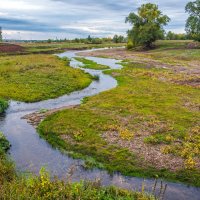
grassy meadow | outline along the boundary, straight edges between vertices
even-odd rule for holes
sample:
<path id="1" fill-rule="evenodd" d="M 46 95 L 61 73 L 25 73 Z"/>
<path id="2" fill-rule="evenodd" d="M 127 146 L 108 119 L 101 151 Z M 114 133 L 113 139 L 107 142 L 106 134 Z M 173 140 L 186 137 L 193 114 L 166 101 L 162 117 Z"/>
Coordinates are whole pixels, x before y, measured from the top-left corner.
<path id="1" fill-rule="evenodd" d="M 43 120 L 38 127 L 39 134 L 55 147 L 75 158 L 85 159 L 85 169 L 96 167 L 107 170 L 111 173 L 118 172 L 130 176 L 158 178 L 185 183 L 200 187 L 200 109 L 200 92 L 198 84 L 199 76 L 198 67 L 200 63 L 200 48 L 189 48 L 191 41 L 157 41 L 157 48 L 150 51 L 128 51 L 124 49 L 108 50 L 96 52 L 95 56 L 116 58 L 123 60 L 124 69 L 118 70 L 109 70 L 109 66 L 103 66 L 83 58 L 76 58 L 84 64 L 83 68 L 107 70 L 103 72 L 110 75 L 118 81 L 118 87 L 89 98 L 85 98 L 82 104 L 78 107 L 57 112 Z M 47 53 L 62 51 L 68 48 L 76 49 L 98 47 L 105 47 L 105 44 L 94 46 L 86 44 L 54 44 L 40 43 L 30 44 L 22 44 L 27 55 L 12 55 L 5 54 L 0 57 L 0 113 L 4 111 L 8 106 L 7 100 L 12 99 L 27 102 L 35 102 L 60 96 L 85 87 L 95 78 L 79 70 L 70 68 L 68 60 L 58 58 Z M 70 175 L 65 181 L 50 178 L 50 174 L 42 168 L 39 178 L 33 175 L 28 177 L 17 173 L 14 164 L 6 153 L 11 146 L 1 132 L 0 134 L 0 199 L 81 199 L 119 199 L 128 200 L 133 199 L 154 200 L 156 196 L 143 192 L 132 192 L 114 187 L 104 187 L 98 182 L 84 182 L 72 183 Z M 111 44 L 116 47 L 121 44 Z"/>
<path id="2" fill-rule="evenodd" d="M 199 122 L 200 116 L 199 108 L 200 102 L 200 92 L 198 87 L 191 85 L 184 84 L 186 80 L 193 81 L 193 76 L 198 79 L 198 74 L 187 74 L 171 69 L 165 69 L 154 67 L 154 63 L 146 63 L 146 61 L 138 63 L 127 59 L 122 70 L 109 70 L 105 72 L 111 75 L 117 79 L 119 86 L 116 88 L 98 95 L 94 97 L 86 98 L 81 106 L 77 108 L 61 111 L 45 119 L 39 126 L 38 130 L 41 136 L 47 139 L 53 146 L 69 152 L 74 157 L 82 158 L 86 160 L 86 167 L 95 167 L 104 168 L 111 172 L 116 171 L 129 176 L 152 177 L 158 177 L 170 180 L 184 182 L 193 185 L 200 186 L 200 147 L 199 138 L 200 126 Z M 170 51 L 175 51 L 171 44 L 164 41 L 162 48 L 147 53 L 153 55 L 166 52 L 172 63 L 177 63 L 177 57 L 182 55 L 182 51 L 176 53 L 176 57 L 170 55 Z M 192 59 L 196 53 L 199 54 L 200 50 L 194 49 L 195 53 L 188 55 L 188 59 Z M 180 42 L 178 46 L 182 45 L 187 50 L 184 44 Z M 187 60 L 184 64 L 189 68 Z M 134 51 L 133 54 L 143 54 Z M 163 65 L 167 64 L 162 59 Z M 154 59 L 155 64 L 158 60 Z M 167 48 L 169 52 L 163 48 Z"/>
<path id="3" fill-rule="evenodd" d="M 8 56 L 0 57 L 0 83 L 1 87 L 0 92 L 0 97 L 6 99 L 10 99 L 27 102 L 34 102 L 48 99 L 57 97 L 66 94 L 68 94 L 73 91 L 82 89 L 87 86 L 91 83 L 91 76 L 82 72 L 82 71 L 78 69 L 74 69 L 68 66 L 69 64 L 66 60 L 62 60 L 53 55 L 18 55 L 16 56 Z"/>

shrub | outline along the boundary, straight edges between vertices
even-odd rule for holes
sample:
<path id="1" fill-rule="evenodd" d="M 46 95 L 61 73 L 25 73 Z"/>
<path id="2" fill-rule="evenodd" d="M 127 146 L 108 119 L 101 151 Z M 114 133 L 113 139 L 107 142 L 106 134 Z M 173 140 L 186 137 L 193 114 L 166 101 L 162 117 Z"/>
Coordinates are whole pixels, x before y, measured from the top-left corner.
<path id="1" fill-rule="evenodd" d="M 2 99 L 0 99 L 0 113 L 2 113 L 6 110 L 8 106 L 8 102 Z"/>
<path id="2" fill-rule="evenodd" d="M 7 152 L 5 151 L 9 150 L 10 146 L 10 143 L 9 142 L 3 134 L 4 133 L 0 132 L 0 151 Z"/>

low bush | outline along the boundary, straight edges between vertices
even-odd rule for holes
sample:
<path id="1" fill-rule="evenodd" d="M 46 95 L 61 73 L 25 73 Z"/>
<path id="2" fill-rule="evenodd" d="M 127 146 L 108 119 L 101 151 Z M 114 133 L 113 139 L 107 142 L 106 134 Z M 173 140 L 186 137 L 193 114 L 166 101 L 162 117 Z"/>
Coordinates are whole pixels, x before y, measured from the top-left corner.
<path id="1" fill-rule="evenodd" d="M 2 113 L 6 110 L 8 106 L 8 102 L 0 98 L 0 113 Z"/>

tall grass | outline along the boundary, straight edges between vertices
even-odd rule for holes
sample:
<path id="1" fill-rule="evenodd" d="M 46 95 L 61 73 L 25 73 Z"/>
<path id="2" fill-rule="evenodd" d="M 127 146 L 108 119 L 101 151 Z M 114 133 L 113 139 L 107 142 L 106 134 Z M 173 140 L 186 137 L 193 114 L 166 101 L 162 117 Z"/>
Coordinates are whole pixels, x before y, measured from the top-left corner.
<path id="1" fill-rule="evenodd" d="M 128 200 L 140 200 L 138 199 L 147 200 L 154 200 L 155 197 L 144 192 L 132 192 L 127 190 L 121 189 L 114 187 L 102 187 L 100 181 L 90 182 L 80 181 L 82 182 L 72 183 L 69 176 L 66 181 L 62 181 L 57 179 L 51 180 L 49 173 L 42 169 L 39 178 L 35 176 L 27 178 L 19 178 L 9 182 L 4 183 L 0 188 L 0 199 L 10 200 L 10 199 L 14 200 L 23 199 L 29 199 L 60 200 L 64 199 L 71 200 L 100 200 L 98 199 L 105 200 L 119 199 Z"/>
<path id="2" fill-rule="evenodd" d="M 73 170 L 70 170 L 65 181 L 56 178 L 52 179 L 47 171 L 43 167 L 40 172 L 40 176 L 28 175 L 30 176 L 17 175 L 15 169 L 14 163 L 7 158 L 6 151 L 11 147 L 4 135 L 0 131 L 0 199 L 7 200 L 24 200 L 28 199 L 35 200 L 60 200 L 64 199 L 73 200 L 96 200 L 103 199 L 101 200 L 116 199 L 130 200 L 133 199 L 153 200 L 155 199 L 154 195 L 150 195 L 144 192 L 132 192 L 127 190 L 119 189 L 115 187 L 102 187 L 100 181 L 91 182 L 83 181 L 74 183 L 71 181 L 73 173 Z"/>

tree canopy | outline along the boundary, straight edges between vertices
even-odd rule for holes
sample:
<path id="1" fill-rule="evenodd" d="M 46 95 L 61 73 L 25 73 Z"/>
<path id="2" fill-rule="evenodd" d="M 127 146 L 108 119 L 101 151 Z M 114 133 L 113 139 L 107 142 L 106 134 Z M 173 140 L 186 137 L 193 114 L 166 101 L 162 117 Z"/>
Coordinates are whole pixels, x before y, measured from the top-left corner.
<path id="1" fill-rule="evenodd" d="M 114 43 L 122 43 L 126 41 L 126 38 L 124 36 L 120 35 L 114 35 L 113 39 L 112 39 Z"/>
<path id="2" fill-rule="evenodd" d="M 187 19 L 186 26 L 186 31 L 193 39 L 199 41 L 200 43 L 200 0 L 197 0 L 193 2 L 189 2 L 186 6 L 185 9 L 188 14 L 189 12 L 189 18 Z"/>
<path id="3" fill-rule="evenodd" d="M 162 39 L 164 36 L 164 31 L 163 26 L 168 24 L 167 23 L 171 20 L 170 19 L 167 15 L 163 15 L 161 11 L 159 10 L 157 5 L 149 3 L 145 4 L 143 4 L 138 10 L 138 14 L 133 13 L 132 11 L 126 19 L 126 23 L 128 22 L 132 25 L 133 25 L 132 29 L 128 31 L 129 44 L 131 42 L 133 46 L 139 46 L 141 45 L 148 48 L 151 48 L 153 43 L 154 42 L 158 39 Z"/>

